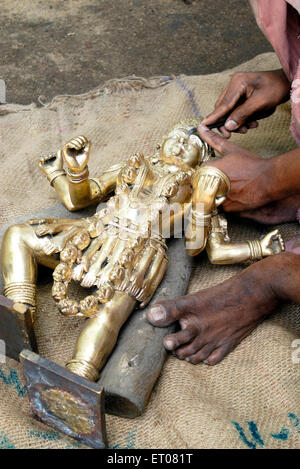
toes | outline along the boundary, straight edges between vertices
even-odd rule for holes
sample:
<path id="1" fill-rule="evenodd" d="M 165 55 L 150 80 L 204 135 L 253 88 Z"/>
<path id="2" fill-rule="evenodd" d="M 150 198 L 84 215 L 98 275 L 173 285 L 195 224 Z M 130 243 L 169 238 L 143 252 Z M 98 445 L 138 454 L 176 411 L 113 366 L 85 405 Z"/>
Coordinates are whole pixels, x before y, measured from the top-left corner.
<path id="1" fill-rule="evenodd" d="M 147 317 L 150 322 L 154 325 L 163 326 L 167 322 L 169 323 L 168 318 L 169 314 L 168 311 L 165 306 L 157 304 L 156 304 L 149 309 L 147 313 Z"/>
<path id="2" fill-rule="evenodd" d="M 181 318 L 185 314 L 193 310 L 194 303 L 194 299 L 193 295 L 187 295 L 187 296 L 172 300 L 163 301 L 154 305 L 149 308 L 147 315 L 148 319 L 153 325 L 161 327 L 165 327 L 173 323 Z"/>
<path id="3" fill-rule="evenodd" d="M 205 361 L 205 363 L 212 366 L 218 363 L 232 350 L 233 346 L 233 344 L 232 343 L 228 343 L 214 350 L 208 357 Z"/>
<path id="4" fill-rule="evenodd" d="M 186 344 L 191 341 L 194 337 L 194 332 L 192 328 L 190 329 L 186 329 L 182 330 L 177 333 L 171 335 L 167 335 L 164 339 L 164 345 L 166 349 L 172 351 L 176 349 L 184 344 Z"/>
<path id="5" fill-rule="evenodd" d="M 215 344 L 207 344 L 194 354 L 186 358 L 186 361 L 193 364 L 197 364 L 206 360 L 207 360 L 210 355 L 215 347 Z"/>
<path id="6" fill-rule="evenodd" d="M 203 344 L 200 338 L 196 337 L 192 342 L 186 345 L 181 346 L 176 350 L 175 355 L 180 359 L 185 359 L 197 353 L 203 345 Z"/>
<path id="7" fill-rule="evenodd" d="M 211 350 L 211 352 L 205 361 L 206 364 L 210 365 L 214 365 L 218 363 L 228 354 L 245 338 L 252 332 L 255 327 L 253 324 L 249 326 L 239 330 L 233 335 L 232 335 L 231 339 L 222 345 Z"/>

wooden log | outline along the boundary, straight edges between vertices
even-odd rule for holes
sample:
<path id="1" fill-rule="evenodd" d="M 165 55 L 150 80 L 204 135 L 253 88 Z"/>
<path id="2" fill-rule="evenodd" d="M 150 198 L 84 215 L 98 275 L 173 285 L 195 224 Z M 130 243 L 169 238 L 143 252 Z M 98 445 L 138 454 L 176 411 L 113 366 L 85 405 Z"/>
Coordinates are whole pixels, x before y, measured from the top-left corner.
<path id="1" fill-rule="evenodd" d="M 175 330 L 174 326 L 163 328 L 153 327 L 146 318 L 147 306 L 144 310 L 138 310 L 133 313 L 120 332 L 116 346 L 101 374 L 99 383 L 105 390 L 105 403 L 106 412 L 123 417 L 132 418 L 136 417 L 143 412 L 147 404 L 154 385 L 160 374 L 167 355 L 163 342 L 164 336 L 171 333 Z M 169 264 L 164 278 L 151 302 L 152 304 L 160 300 L 181 296 L 186 293 L 192 268 L 192 259 L 186 253 L 184 245 L 184 239 L 173 239 L 168 244 L 169 248 L 168 252 Z"/>

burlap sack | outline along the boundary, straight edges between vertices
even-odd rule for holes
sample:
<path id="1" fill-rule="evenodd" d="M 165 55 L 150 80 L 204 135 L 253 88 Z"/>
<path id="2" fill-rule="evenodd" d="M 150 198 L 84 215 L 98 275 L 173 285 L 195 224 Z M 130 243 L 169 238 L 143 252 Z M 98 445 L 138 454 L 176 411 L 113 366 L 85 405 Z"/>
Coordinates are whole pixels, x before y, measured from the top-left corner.
<path id="1" fill-rule="evenodd" d="M 107 415 L 108 440 L 111 448 L 300 448 L 300 405 L 299 354 L 292 344 L 300 335 L 299 306 L 290 304 L 284 307 L 260 326 L 217 366 L 211 367 L 201 364 L 197 366 L 169 357 L 144 415 L 132 421 Z M 2 196 L 0 214 L 2 224 L 56 203 L 56 195 L 38 169 L 37 162 L 40 155 L 56 150 L 71 137 L 81 133 L 90 138 L 93 144 L 90 172 L 93 176 L 136 151 L 151 152 L 162 134 L 181 119 L 208 113 L 228 80 L 231 70 L 219 74 L 204 76 L 156 77 L 150 80 L 138 79 L 115 80 L 83 96 L 59 97 L 44 107 L 10 105 L 0 106 L 0 143 Z M 10 359 L 0 367 L 0 448 L 74 448 L 83 446 L 64 435 L 38 423 L 29 416 L 29 409 L 19 364 Z M 58 314 L 51 298 L 51 282 L 39 286 L 36 332 L 41 355 L 62 364 L 68 359 L 83 321 L 64 318 Z M 272 117 L 260 123 L 258 130 L 252 131 L 245 136 L 234 136 L 235 141 L 267 157 L 282 153 L 296 146 L 289 132 L 290 108 L 287 104 L 280 107 Z M 204 253 L 199 258 L 190 286 L 190 292 L 217 284 L 240 271 L 242 266 L 211 266 Z M 249 222 L 229 219 L 230 233 L 234 240 L 245 240 L 266 232 L 266 228 Z M 237 68 L 251 71 L 279 68 L 275 54 L 263 54 Z M 279 227 L 286 240 L 300 230 L 295 223 Z"/>

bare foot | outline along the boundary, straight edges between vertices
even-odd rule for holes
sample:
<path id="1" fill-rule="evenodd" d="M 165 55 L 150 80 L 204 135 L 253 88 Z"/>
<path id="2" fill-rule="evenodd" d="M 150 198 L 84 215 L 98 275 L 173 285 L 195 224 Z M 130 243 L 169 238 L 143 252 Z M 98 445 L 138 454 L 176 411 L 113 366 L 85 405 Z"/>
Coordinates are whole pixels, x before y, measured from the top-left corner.
<path id="1" fill-rule="evenodd" d="M 221 361 L 231 350 L 253 331 L 262 319 L 273 311 L 278 301 L 268 284 L 260 264 L 263 265 L 264 261 L 260 261 L 236 276 L 215 287 L 173 300 L 163 301 L 152 306 L 148 312 L 148 319 L 154 325 L 160 327 L 166 327 L 177 321 L 182 329 L 178 332 L 165 337 L 164 342 L 165 348 L 171 351 L 180 359 L 184 359 L 191 363 L 196 364 L 202 361 L 210 365 L 214 365 Z"/>

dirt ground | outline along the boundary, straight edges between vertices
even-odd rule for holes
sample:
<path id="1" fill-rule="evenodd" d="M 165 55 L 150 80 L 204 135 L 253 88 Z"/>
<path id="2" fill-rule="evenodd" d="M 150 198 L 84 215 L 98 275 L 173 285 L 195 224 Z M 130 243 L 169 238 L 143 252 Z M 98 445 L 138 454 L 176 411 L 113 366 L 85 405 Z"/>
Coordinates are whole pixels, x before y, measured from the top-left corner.
<path id="1" fill-rule="evenodd" d="M 58 94 L 77 94 L 85 92 L 109 79 L 131 75 L 144 76 L 178 74 L 206 74 L 229 68 L 247 60 L 259 53 L 272 50 L 258 29 L 248 2 L 239 0 L 144 0 L 0 0 L 1 13 L 0 22 L 0 74 L 5 79 L 7 87 L 7 101 L 25 104 L 37 101 L 40 95 L 46 102 Z"/>

